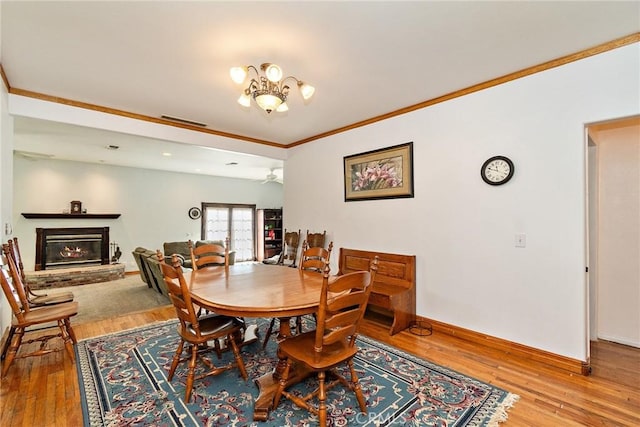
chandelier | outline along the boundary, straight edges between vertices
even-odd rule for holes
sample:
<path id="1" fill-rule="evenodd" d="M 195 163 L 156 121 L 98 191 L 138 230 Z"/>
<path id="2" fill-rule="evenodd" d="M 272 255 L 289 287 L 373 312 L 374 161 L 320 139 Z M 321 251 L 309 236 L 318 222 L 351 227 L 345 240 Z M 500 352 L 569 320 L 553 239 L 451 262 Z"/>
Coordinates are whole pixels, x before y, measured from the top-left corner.
<path id="1" fill-rule="evenodd" d="M 289 76 L 283 79 L 282 69 L 278 65 L 269 63 L 264 63 L 259 66 L 263 74 L 262 76 L 257 68 L 251 65 L 231 68 L 230 73 L 232 79 L 236 84 L 241 84 L 245 83 L 249 75 L 249 71 L 252 70 L 256 76 L 250 79 L 247 86 L 238 100 L 239 104 L 245 107 L 250 107 L 252 97 L 263 110 L 270 114 L 272 111 L 283 112 L 289 110 L 286 102 L 290 87 L 285 82 L 289 80 L 294 80 L 297 85 L 304 100 L 307 100 L 313 96 L 315 88 L 303 82 L 292 76 Z"/>

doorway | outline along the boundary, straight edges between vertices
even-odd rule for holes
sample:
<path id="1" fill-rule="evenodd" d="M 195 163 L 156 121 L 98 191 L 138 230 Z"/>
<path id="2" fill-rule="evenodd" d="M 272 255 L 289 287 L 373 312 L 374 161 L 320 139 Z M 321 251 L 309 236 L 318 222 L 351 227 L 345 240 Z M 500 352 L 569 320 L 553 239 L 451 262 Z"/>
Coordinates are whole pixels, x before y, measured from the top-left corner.
<path id="1" fill-rule="evenodd" d="M 202 240 L 219 240 L 224 241 L 228 236 L 230 240 L 230 250 L 235 250 L 235 262 L 255 260 L 255 215 L 256 205 L 240 204 L 208 203 L 203 202 L 202 204 L 201 233 Z"/>
<path id="2" fill-rule="evenodd" d="M 589 278 L 589 340 L 601 339 L 640 348 L 640 116 L 587 125 L 588 142 L 587 150 L 588 154 Z"/>

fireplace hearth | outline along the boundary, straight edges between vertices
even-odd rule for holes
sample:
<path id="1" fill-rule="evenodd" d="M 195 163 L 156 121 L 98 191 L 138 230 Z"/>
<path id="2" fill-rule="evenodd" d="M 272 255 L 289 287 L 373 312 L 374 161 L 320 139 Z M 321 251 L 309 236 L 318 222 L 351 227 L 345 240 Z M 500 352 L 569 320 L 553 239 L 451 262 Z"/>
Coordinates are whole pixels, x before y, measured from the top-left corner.
<path id="1" fill-rule="evenodd" d="M 86 227 L 84 228 L 36 228 L 36 243 L 35 266 L 36 271 L 61 268 L 78 267 L 109 264 L 109 227 L 100 227 L 94 228 Z"/>

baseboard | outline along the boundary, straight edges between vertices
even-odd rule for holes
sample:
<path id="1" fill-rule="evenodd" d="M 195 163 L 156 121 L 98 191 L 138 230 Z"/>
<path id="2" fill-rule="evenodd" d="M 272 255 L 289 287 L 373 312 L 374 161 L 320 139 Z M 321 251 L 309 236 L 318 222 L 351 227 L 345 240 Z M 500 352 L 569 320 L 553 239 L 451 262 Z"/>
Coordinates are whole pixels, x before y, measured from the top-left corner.
<path id="1" fill-rule="evenodd" d="M 480 333 L 441 322 L 435 320 L 417 316 L 417 320 L 431 324 L 433 331 L 453 336 L 476 344 L 483 345 L 504 352 L 505 354 L 527 359 L 542 363 L 557 368 L 584 375 L 589 375 L 591 372 L 590 361 L 586 362 L 552 353 L 544 350 L 538 349 Z"/>
<path id="2" fill-rule="evenodd" d="M 140 275 L 140 271 L 136 271 L 138 270 L 134 271 L 125 271 L 125 276 L 136 275 Z"/>
<path id="3" fill-rule="evenodd" d="M 640 348 L 640 342 L 627 340 L 627 339 L 616 336 L 598 334 L 597 339 L 599 340 L 603 340 L 612 342 L 625 345 L 631 347 Z"/>
<path id="4" fill-rule="evenodd" d="M 1 350 L 0 359 L 4 359 L 5 354 L 4 354 L 10 343 L 8 342 L 9 336 L 9 332 L 10 328 L 6 327 L 0 339 L 0 348 Z"/>

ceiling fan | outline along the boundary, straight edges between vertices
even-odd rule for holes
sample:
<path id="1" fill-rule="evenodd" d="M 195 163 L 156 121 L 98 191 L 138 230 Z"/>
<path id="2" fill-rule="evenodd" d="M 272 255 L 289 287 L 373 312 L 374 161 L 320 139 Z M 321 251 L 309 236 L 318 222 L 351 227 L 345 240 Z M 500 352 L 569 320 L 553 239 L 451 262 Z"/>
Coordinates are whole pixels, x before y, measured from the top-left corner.
<path id="1" fill-rule="evenodd" d="M 267 173 L 265 180 L 261 183 L 264 184 L 270 182 L 275 182 L 281 184 L 283 183 L 282 179 L 281 179 L 275 174 L 274 173 L 275 168 L 272 168 L 268 174 Z"/>

